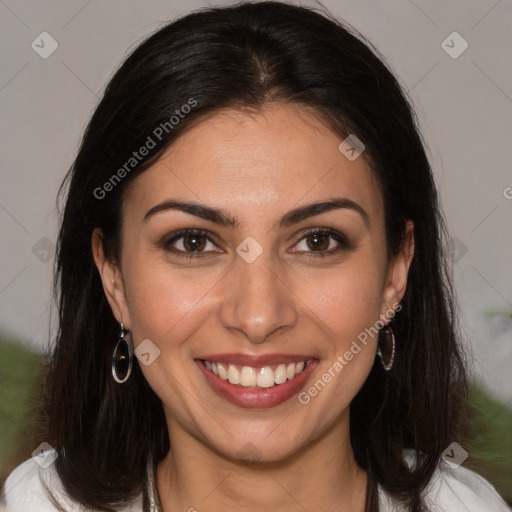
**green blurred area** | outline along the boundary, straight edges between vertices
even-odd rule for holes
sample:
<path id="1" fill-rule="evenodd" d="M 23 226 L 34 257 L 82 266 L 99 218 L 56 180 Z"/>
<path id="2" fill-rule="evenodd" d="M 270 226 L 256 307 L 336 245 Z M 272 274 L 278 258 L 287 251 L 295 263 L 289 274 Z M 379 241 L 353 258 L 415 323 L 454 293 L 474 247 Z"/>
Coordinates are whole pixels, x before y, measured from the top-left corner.
<path id="1" fill-rule="evenodd" d="M 14 339 L 0 334 L 0 481 L 22 454 L 30 454 L 29 438 L 26 429 L 28 414 L 35 406 L 34 392 L 37 385 L 41 357 L 25 348 Z M 477 472 L 492 483 L 509 504 L 512 504 L 512 412 L 509 407 L 512 401 L 506 404 L 492 398 L 475 382 L 471 390 L 471 402 L 475 410 L 475 414 L 471 421 L 472 430 L 475 435 L 474 439 L 461 443 L 470 456 L 462 465 Z"/>
<path id="2" fill-rule="evenodd" d="M 471 403 L 475 410 L 475 416 L 471 420 L 471 425 L 474 437 L 466 442 L 464 447 L 469 454 L 468 459 L 464 462 L 464 466 L 475 471 L 491 482 L 508 504 L 512 504 L 512 413 L 511 409 L 512 399 L 505 404 L 490 397 L 480 385 L 473 383 L 471 390 Z"/>
<path id="3" fill-rule="evenodd" d="M 0 334 L 0 482 L 5 473 L 12 462 L 17 460 L 17 454 L 30 454 L 28 443 L 27 421 L 28 413 L 34 409 L 34 393 L 39 375 L 41 356 L 25 348 L 15 339 L 4 334 Z"/>

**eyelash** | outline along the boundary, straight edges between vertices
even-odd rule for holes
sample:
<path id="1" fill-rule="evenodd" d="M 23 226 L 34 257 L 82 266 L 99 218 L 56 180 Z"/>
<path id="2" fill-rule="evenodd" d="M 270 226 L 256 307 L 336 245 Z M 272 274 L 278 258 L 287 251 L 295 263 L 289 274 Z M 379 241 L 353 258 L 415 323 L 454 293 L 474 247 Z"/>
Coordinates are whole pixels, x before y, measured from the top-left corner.
<path id="1" fill-rule="evenodd" d="M 316 251 L 294 251 L 294 253 L 303 253 L 312 258 L 329 256 L 342 250 L 352 250 L 356 247 L 351 243 L 346 235 L 331 228 L 315 228 L 304 232 L 299 240 L 294 244 L 296 245 L 310 236 L 315 235 L 324 235 L 329 236 L 337 242 L 339 246 L 333 250 L 314 252 Z M 173 233 L 171 237 L 162 241 L 161 246 L 165 249 L 180 257 L 187 259 L 202 257 L 207 251 L 192 252 L 188 253 L 179 249 L 171 247 L 172 244 L 188 235 L 195 235 L 202 236 L 212 243 L 216 244 L 215 238 L 208 231 L 197 229 L 185 229 Z"/>

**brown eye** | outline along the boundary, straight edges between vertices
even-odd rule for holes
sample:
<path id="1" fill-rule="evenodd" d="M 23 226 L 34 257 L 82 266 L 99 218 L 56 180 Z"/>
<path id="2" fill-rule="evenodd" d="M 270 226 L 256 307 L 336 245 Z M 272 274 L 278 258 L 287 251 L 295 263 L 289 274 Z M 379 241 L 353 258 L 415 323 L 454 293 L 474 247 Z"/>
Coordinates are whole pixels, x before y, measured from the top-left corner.
<path id="1" fill-rule="evenodd" d="M 317 229 L 306 233 L 293 248 L 292 252 L 297 253 L 315 253 L 318 255 L 327 255 L 339 252 L 344 249 L 349 250 L 354 248 L 349 241 L 346 235 L 334 230 L 321 230 Z"/>
<path id="2" fill-rule="evenodd" d="M 205 249 L 207 240 L 204 235 L 196 234 L 191 234 L 183 237 L 183 245 L 186 251 L 193 252 L 199 252 Z"/>
<path id="3" fill-rule="evenodd" d="M 323 251 L 329 248 L 330 237 L 328 235 L 317 233 L 306 236 L 307 246 L 313 251 Z"/>
<path id="4" fill-rule="evenodd" d="M 161 245 L 165 250 L 170 251 L 179 256 L 189 257 L 196 256 L 200 256 L 207 253 L 222 252 L 209 236 L 208 232 L 192 230 L 184 230 L 173 234 L 175 235 L 170 239 L 162 241 Z"/>

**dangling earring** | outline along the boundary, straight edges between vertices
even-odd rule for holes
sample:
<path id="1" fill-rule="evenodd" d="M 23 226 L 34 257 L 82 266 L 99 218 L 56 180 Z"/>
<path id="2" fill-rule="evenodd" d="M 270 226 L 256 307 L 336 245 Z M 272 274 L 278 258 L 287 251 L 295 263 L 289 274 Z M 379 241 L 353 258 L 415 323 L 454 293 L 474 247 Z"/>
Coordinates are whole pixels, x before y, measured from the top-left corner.
<path id="1" fill-rule="evenodd" d="M 393 331 L 389 325 L 385 325 L 379 332 L 378 346 L 377 351 L 377 355 L 380 357 L 384 370 L 387 371 L 391 370 L 394 361 L 395 351 L 395 339 Z"/>
<path id="2" fill-rule="evenodd" d="M 123 383 L 127 381 L 131 373 L 133 362 L 133 347 L 130 333 L 126 332 L 122 323 L 120 323 L 120 330 L 117 342 L 114 348 L 112 358 L 112 374 L 115 381 L 119 383 Z"/>

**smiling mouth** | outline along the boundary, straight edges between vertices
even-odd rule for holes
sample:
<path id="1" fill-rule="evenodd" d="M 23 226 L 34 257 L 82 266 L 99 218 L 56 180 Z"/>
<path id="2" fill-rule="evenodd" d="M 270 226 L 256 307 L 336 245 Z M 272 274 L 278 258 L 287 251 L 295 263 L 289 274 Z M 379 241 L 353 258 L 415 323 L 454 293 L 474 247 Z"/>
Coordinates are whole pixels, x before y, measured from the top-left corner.
<path id="1" fill-rule="evenodd" d="M 305 371 L 308 366 L 314 360 L 310 359 L 305 361 L 286 363 L 271 366 L 257 367 L 244 366 L 205 360 L 201 360 L 206 369 L 220 379 L 227 381 L 231 384 L 239 387 L 267 389 L 284 383 L 293 379 Z"/>

